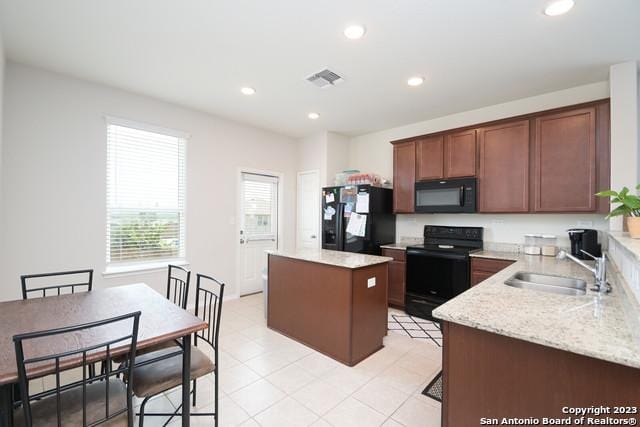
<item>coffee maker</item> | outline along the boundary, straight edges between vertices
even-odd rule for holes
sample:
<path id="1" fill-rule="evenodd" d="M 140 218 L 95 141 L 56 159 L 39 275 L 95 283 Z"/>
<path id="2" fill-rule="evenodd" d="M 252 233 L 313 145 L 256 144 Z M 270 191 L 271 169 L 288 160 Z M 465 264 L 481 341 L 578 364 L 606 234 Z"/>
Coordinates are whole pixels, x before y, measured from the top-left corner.
<path id="1" fill-rule="evenodd" d="M 596 257 L 601 257 L 601 246 L 598 242 L 598 234 L 597 230 L 589 229 L 569 229 L 568 232 L 571 243 L 571 254 L 578 259 L 592 259 L 581 251 L 584 251 Z"/>

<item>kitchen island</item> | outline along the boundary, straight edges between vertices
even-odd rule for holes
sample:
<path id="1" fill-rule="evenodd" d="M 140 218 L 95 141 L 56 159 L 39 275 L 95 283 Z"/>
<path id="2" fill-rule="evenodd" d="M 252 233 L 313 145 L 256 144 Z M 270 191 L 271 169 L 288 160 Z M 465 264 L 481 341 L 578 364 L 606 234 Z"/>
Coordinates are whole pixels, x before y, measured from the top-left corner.
<path id="1" fill-rule="evenodd" d="M 614 407 L 640 407 L 640 342 L 638 334 L 638 310 L 628 292 L 627 285 L 614 264 L 609 263 L 608 278 L 614 291 L 602 297 L 591 290 L 594 280 L 591 273 L 571 261 L 538 256 L 484 252 L 470 254 L 474 257 L 515 261 L 511 265 L 434 310 L 433 315 L 441 320 L 444 341 L 443 356 L 443 427 L 479 425 L 481 419 L 547 417 L 566 420 L 570 415 L 562 408 L 609 407 L 612 413 L 594 417 L 601 420 L 605 417 L 638 419 L 639 413 L 614 413 Z M 572 277 L 585 280 L 588 285 L 586 295 L 563 295 L 507 286 L 504 282 L 519 271 Z M 613 425 L 607 422 L 600 425 Z"/>
<path id="2" fill-rule="evenodd" d="M 268 267 L 268 293 L 267 326 L 320 352 L 351 367 L 382 348 L 387 329 L 388 263 L 392 258 L 344 252 L 316 249 L 304 249 L 290 252 L 269 252 Z"/>

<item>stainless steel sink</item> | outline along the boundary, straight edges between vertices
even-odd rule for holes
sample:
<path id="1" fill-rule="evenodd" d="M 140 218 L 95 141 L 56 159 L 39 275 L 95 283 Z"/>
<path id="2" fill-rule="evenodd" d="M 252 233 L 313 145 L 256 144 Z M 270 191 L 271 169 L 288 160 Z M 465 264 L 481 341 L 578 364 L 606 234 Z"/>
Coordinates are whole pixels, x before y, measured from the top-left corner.
<path id="1" fill-rule="evenodd" d="M 585 295 L 587 284 L 585 280 L 567 277 L 527 272 L 518 272 L 504 282 L 506 285 L 518 288 L 528 289 L 545 292 L 576 296 Z"/>

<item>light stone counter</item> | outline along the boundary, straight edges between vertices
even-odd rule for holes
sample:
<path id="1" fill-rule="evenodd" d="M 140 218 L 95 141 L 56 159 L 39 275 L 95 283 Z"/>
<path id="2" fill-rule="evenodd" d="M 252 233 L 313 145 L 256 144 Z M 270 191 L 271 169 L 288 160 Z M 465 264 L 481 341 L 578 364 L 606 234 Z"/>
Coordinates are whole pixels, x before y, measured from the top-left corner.
<path id="1" fill-rule="evenodd" d="M 301 249 L 292 251 L 266 251 L 271 255 L 275 255 L 290 258 L 351 269 L 355 269 L 383 263 L 394 260 L 393 258 L 355 253 L 320 249 Z"/>
<path id="2" fill-rule="evenodd" d="M 410 243 L 392 243 L 394 244 L 389 244 L 381 245 L 380 247 L 384 249 L 389 249 L 406 250 L 407 246 L 409 246 L 412 244 Z"/>
<path id="3" fill-rule="evenodd" d="M 433 315 L 439 319 L 482 330 L 640 369 L 640 338 L 634 332 L 633 316 L 638 316 L 637 312 L 630 312 L 625 308 L 629 297 L 621 284 L 622 278 L 613 264 L 609 263 L 608 278 L 613 288 L 613 293 L 601 297 L 589 290 L 585 296 L 568 296 L 510 287 L 503 282 L 518 271 L 535 272 L 580 278 L 586 280 L 590 289 L 595 281 L 590 272 L 567 259 L 563 260 L 547 257 L 483 251 L 473 255 L 494 258 L 501 256 L 517 261 L 488 279 L 434 310 Z"/>

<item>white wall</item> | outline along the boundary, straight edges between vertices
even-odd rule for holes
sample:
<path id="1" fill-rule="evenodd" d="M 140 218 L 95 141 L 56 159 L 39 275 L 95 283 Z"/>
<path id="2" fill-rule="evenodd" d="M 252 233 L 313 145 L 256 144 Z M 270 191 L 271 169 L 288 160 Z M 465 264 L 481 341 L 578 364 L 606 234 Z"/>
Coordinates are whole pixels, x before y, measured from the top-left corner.
<path id="1" fill-rule="evenodd" d="M 618 190 L 625 186 L 632 188 L 640 181 L 640 134 L 639 130 L 640 112 L 640 89 L 638 73 L 638 65 L 635 60 L 610 66 L 611 125 L 611 139 L 612 145 L 611 152 L 612 188 Z M 616 217 L 611 220 L 610 226 L 612 230 L 623 230 L 622 217 Z"/>
<path id="2" fill-rule="evenodd" d="M 165 284 L 166 271 L 119 277 L 102 277 L 105 268 L 106 132 L 104 115 L 111 115 L 187 132 L 191 135 L 187 147 L 187 256 L 193 270 L 217 276 L 229 284 L 226 295 L 235 295 L 237 228 L 229 223 L 236 213 L 237 175 L 240 166 L 284 173 L 284 247 L 295 247 L 295 187 L 297 163 L 297 142 L 290 138 L 141 96 L 9 62 L 6 73 L 3 178 L 5 199 L 4 236 L 2 242 L 5 252 L 0 270 L 0 300 L 19 298 L 19 274 L 87 267 L 94 267 L 97 287 L 137 282 L 145 282 L 160 290 Z"/>
<path id="3" fill-rule="evenodd" d="M 1 32 L 0 30 L 0 225 L 2 225 L 2 208 L 3 204 L 2 185 L 2 158 L 3 146 L 2 142 L 3 138 L 3 112 L 4 90 L 5 61 L 4 47 Z M 0 243 L 3 240 L 2 227 L 0 226 Z M 4 258 L 3 257 L 2 252 L 2 248 L 0 246 L 0 259 Z"/>
<path id="4" fill-rule="evenodd" d="M 298 171 L 320 170 L 320 182 L 321 186 L 333 186 L 335 174 L 342 171 L 348 167 L 349 145 L 349 138 L 333 132 L 322 131 L 301 139 L 298 152 Z"/>
<path id="5" fill-rule="evenodd" d="M 390 141 L 530 113 L 609 97 L 609 82 L 600 82 L 496 105 L 385 130 L 352 138 L 349 145 L 349 167 L 363 171 L 378 173 L 390 179 L 393 173 L 392 148 Z M 517 243 L 523 243 L 523 233 L 542 232 L 556 234 L 564 239 L 566 235 L 565 230 L 576 225 L 586 226 L 590 224 L 595 228 L 606 229 L 609 224 L 599 215 L 592 214 L 582 215 L 515 214 L 510 215 L 469 214 L 442 215 L 397 215 L 397 238 L 411 236 L 418 237 L 422 235 L 422 225 L 427 224 L 436 224 L 482 226 L 486 228 L 485 240 L 490 241 Z"/>

